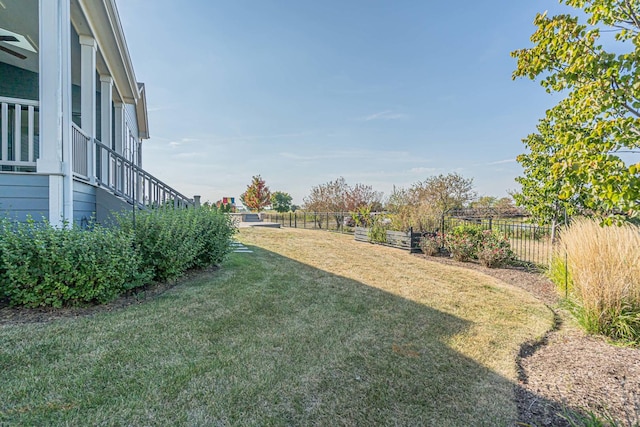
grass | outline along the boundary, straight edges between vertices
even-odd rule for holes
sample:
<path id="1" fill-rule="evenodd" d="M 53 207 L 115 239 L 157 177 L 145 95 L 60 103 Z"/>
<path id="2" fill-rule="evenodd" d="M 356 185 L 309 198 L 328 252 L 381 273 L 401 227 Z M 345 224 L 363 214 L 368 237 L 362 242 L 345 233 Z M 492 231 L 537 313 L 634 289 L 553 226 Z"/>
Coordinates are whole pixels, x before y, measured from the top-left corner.
<path id="1" fill-rule="evenodd" d="M 514 358 L 521 342 L 541 335 L 552 325 L 552 313 L 526 293 L 476 272 L 428 262 L 394 249 L 354 242 L 350 236 L 301 230 L 243 229 L 238 237 L 255 252 L 232 254 L 219 271 L 191 279 L 152 301 L 137 306 L 83 318 L 61 320 L 46 324 L 7 325 L 0 327 L 0 424 L 19 425 L 496 425 L 509 425 L 517 415 L 512 395 L 516 378 Z"/>
<path id="2" fill-rule="evenodd" d="M 512 238 L 509 239 L 512 251 L 515 253 L 518 260 L 538 265 L 547 268 L 552 255 L 553 247 L 550 238 L 544 237 L 540 239 Z"/>
<path id="3" fill-rule="evenodd" d="M 588 331 L 635 343 L 640 343 L 640 227 L 633 225 L 602 227 L 597 221 L 581 218 L 573 221 L 570 227 L 561 233 L 560 242 L 554 256 L 551 272 L 552 279 L 564 290 L 565 284 L 565 258 L 567 267 L 569 303 L 580 324 Z"/>

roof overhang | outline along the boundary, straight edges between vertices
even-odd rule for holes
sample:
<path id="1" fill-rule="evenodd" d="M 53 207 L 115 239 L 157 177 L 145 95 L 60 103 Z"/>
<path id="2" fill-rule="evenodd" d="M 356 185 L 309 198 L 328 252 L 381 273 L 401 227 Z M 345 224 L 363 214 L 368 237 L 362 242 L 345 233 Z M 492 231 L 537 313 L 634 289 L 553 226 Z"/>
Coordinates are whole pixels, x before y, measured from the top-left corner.
<path id="1" fill-rule="evenodd" d="M 78 34 L 92 36 L 96 41 L 98 49 L 97 62 L 98 73 L 110 75 L 113 79 L 115 88 L 114 94 L 117 94 L 122 102 L 137 105 L 138 124 L 141 138 L 148 138 L 148 123 L 146 101 L 143 84 L 141 91 L 136 78 L 124 35 L 115 0 L 71 0 L 71 20 Z"/>
<path id="2" fill-rule="evenodd" d="M 139 100 L 136 111 L 137 115 L 138 126 L 139 136 L 140 139 L 149 139 L 148 119 L 147 110 L 146 92 L 144 83 L 138 83 L 139 93 Z"/>

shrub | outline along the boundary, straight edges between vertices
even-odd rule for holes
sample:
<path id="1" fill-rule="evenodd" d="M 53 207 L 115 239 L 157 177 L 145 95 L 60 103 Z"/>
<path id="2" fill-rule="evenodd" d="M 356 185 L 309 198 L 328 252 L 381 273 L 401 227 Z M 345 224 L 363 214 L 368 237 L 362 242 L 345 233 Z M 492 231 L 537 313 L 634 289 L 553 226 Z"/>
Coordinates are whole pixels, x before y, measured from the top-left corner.
<path id="1" fill-rule="evenodd" d="M 30 219 L 25 223 L 14 223 L 5 219 L 0 222 L 0 282 L 4 284 L 0 290 L 4 296 L 8 297 L 11 305 L 22 305 L 30 307 L 47 306 L 59 307 L 69 304 L 108 302 L 127 290 L 142 285 L 148 277 L 140 266 L 140 258 L 133 245 L 133 239 L 130 233 L 93 226 L 91 231 L 85 231 L 77 227 L 54 228 L 45 221 L 38 223 Z"/>
<path id="2" fill-rule="evenodd" d="M 435 256 L 439 254 L 442 246 L 442 233 L 429 233 L 421 238 L 420 243 L 420 247 L 424 254 L 431 256 Z"/>
<path id="3" fill-rule="evenodd" d="M 560 242 L 555 251 L 553 264 L 562 265 L 566 256 L 570 282 L 568 292 L 570 307 L 581 325 L 589 332 L 603 334 L 613 338 L 639 343 L 640 339 L 640 227 L 629 224 L 618 226 L 601 227 L 597 221 L 585 219 L 576 219 L 569 228 L 561 233 Z M 558 283 L 557 274 L 553 274 L 555 282 L 564 288 L 564 280 Z"/>
<path id="4" fill-rule="evenodd" d="M 169 206 L 137 212 L 135 222 L 129 213 L 118 216 L 118 223 L 122 229 L 133 234 L 136 246 L 142 257 L 143 268 L 152 272 L 153 278 L 161 281 L 176 278 L 187 270 L 196 267 L 200 268 L 219 263 L 231 249 L 231 238 L 235 232 L 235 228 L 230 217 L 213 209 L 204 208 L 198 209 L 177 209 Z"/>
<path id="5" fill-rule="evenodd" d="M 468 261 L 477 258 L 478 247 L 482 236 L 482 228 L 474 225 L 460 225 L 452 229 L 452 231 L 445 236 L 445 246 L 455 260 L 460 261 Z"/>
<path id="6" fill-rule="evenodd" d="M 236 231 L 235 226 L 230 216 L 204 209 L 200 209 L 196 211 L 196 231 L 201 242 L 201 246 L 199 251 L 195 258 L 193 267 L 202 268 L 220 264 L 223 260 L 225 256 L 231 252 L 231 240 Z"/>
<path id="7" fill-rule="evenodd" d="M 370 223 L 370 227 L 368 233 L 369 240 L 372 242 L 385 243 L 387 242 L 386 231 L 391 229 L 391 220 L 383 215 L 374 215 Z"/>
<path id="8" fill-rule="evenodd" d="M 509 240 L 502 234 L 500 232 L 488 230 L 484 230 L 481 235 L 481 240 L 478 247 L 477 257 L 481 264 L 487 267 L 492 268 L 500 267 L 514 260 L 515 259 L 515 255 L 511 249 Z"/>

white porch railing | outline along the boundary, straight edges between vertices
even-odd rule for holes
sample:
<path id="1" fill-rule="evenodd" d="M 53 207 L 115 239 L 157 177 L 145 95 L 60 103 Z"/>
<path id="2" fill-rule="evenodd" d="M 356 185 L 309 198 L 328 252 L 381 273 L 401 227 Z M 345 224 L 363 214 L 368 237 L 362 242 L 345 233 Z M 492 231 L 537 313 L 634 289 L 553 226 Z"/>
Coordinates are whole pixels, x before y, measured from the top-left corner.
<path id="1" fill-rule="evenodd" d="M 183 207 L 194 206 L 194 201 L 188 198 L 99 141 L 91 138 L 78 127 L 72 123 L 73 164 L 73 174 L 78 178 L 96 182 L 132 204 L 136 204 L 141 207 L 156 206 L 170 204 L 176 207 Z"/>
<path id="2" fill-rule="evenodd" d="M 39 105 L 38 101 L 0 97 L 0 171 L 29 172 L 34 172 L 36 167 L 36 160 L 39 155 L 39 134 L 38 123 Z"/>
<path id="3" fill-rule="evenodd" d="M 132 204 L 136 204 L 141 207 L 158 206 L 170 204 L 176 207 L 186 207 L 195 206 L 194 200 L 188 198 L 113 150 L 95 139 L 95 147 L 97 163 L 97 174 L 96 179 L 99 184 Z"/>
<path id="4" fill-rule="evenodd" d="M 99 141 L 91 138 L 78 125 L 72 124 L 71 140 L 73 153 L 72 170 L 75 178 L 98 184 L 131 203 L 143 207 L 171 204 L 177 207 L 195 206 L 195 202 L 177 191 Z M 39 156 L 39 105 L 37 101 L 0 97 L 0 172 L 36 172 L 36 161 Z"/>
<path id="5" fill-rule="evenodd" d="M 96 163 L 91 161 L 93 157 L 91 154 L 91 147 L 92 149 L 91 139 L 83 130 L 73 123 L 72 124 L 72 135 L 73 161 L 72 170 L 75 176 L 89 181 L 91 175 L 93 175 L 93 170 L 92 166 Z"/>

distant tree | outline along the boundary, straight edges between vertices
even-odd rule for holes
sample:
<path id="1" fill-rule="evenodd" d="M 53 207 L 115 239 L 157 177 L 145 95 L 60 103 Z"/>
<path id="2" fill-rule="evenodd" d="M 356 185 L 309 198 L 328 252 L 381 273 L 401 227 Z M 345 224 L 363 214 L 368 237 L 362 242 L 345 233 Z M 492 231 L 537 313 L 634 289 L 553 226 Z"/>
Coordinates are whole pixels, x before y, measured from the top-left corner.
<path id="1" fill-rule="evenodd" d="M 362 207 L 366 207 L 372 210 L 381 208 L 382 193 L 373 190 L 371 186 L 360 184 L 351 187 L 342 176 L 334 181 L 312 187 L 309 195 L 304 198 L 306 211 L 321 212 L 329 212 L 333 213 L 337 228 L 343 223 L 345 217 L 344 213 L 353 212 Z M 317 219 L 321 228 L 322 217 L 320 215 Z"/>
<path id="2" fill-rule="evenodd" d="M 467 179 L 456 173 L 429 177 L 424 181 L 415 183 L 409 189 L 395 188 L 386 205 L 388 211 L 393 214 L 392 220 L 394 229 L 405 230 L 411 228 L 423 231 L 433 231 L 440 228 L 442 218 L 448 211 L 465 207 L 475 198 L 476 194 L 473 190 L 473 179 Z"/>
<path id="3" fill-rule="evenodd" d="M 382 210 L 382 193 L 374 190 L 372 186 L 361 184 L 357 184 L 352 187 L 347 186 L 345 194 L 345 211 L 353 212 L 364 207 L 369 209 L 373 212 Z"/>
<path id="4" fill-rule="evenodd" d="M 280 213 L 284 213 L 290 211 L 292 207 L 291 203 L 292 201 L 292 196 L 286 192 L 276 191 L 271 196 L 271 205 L 273 209 Z"/>
<path id="5" fill-rule="evenodd" d="M 252 183 L 247 186 L 247 191 L 240 196 L 243 203 L 248 209 L 259 212 L 271 204 L 271 193 L 265 182 L 260 175 L 252 176 Z"/>
<path id="6" fill-rule="evenodd" d="M 361 184 L 350 186 L 342 176 L 334 181 L 312 187 L 310 194 L 304 199 L 306 209 L 310 211 L 323 212 L 352 212 L 361 207 L 381 208 L 382 193 L 373 190 L 372 186 Z"/>
<path id="7" fill-rule="evenodd" d="M 487 210 L 492 208 L 495 207 L 495 206 L 497 202 L 497 198 L 492 196 L 482 196 L 477 199 L 477 200 L 472 202 L 470 205 L 471 208 L 476 209 L 481 209 Z"/>
<path id="8" fill-rule="evenodd" d="M 510 216 L 522 213 L 524 211 L 515 207 L 514 200 L 510 197 L 505 197 L 498 199 L 497 197 L 489 196 L 483 196 L 470 203 L 470 207 L 474 210 L 476 215 L 482 215 L 485 211 L 487 215 Z"/>
<path id="9" fill-rule="evenodd" d="M 524 209 L 518 209 L 515 205 L 514 199 L 510 197 L 504 197 L 499 199 L 495 203 L 494 208 L 499 215 L 507 216 L 510 215 L 522 214 L 525 213 Z"/>
<path id="10" fill-rule="evenodd" d="M 426 206 L 434 215 L 441 216 L 453 209 L 461 209 L 475 198 L 476 194 L 473 190 L 473 178 L 468 179 L 456 173 L 450 173 L 448 174 L 429 177 L 425 181 L 414 184 L 410 191 L 413 202 Z"/>
<path id="11" fill-rule="evenodd" d="M 403 208 L 411 203 L 411 196 L 408 190 L 403 188 L 397 188 L 394 184 L 392 194 L 388 198 L 385 205 L 385 209 L 390 213 L 396 214 L 400 212 Z"/>
<path id="12" fill-rule="evenodd" d="M 312 188 L 309 195 L 304 198 L 305 207 L 307 211 L 322 212 L 340 212 L 346 209 L 345 197 L 348 187 L 345 179 L 341 177 L 333 181 L 313 187 Z"/>

